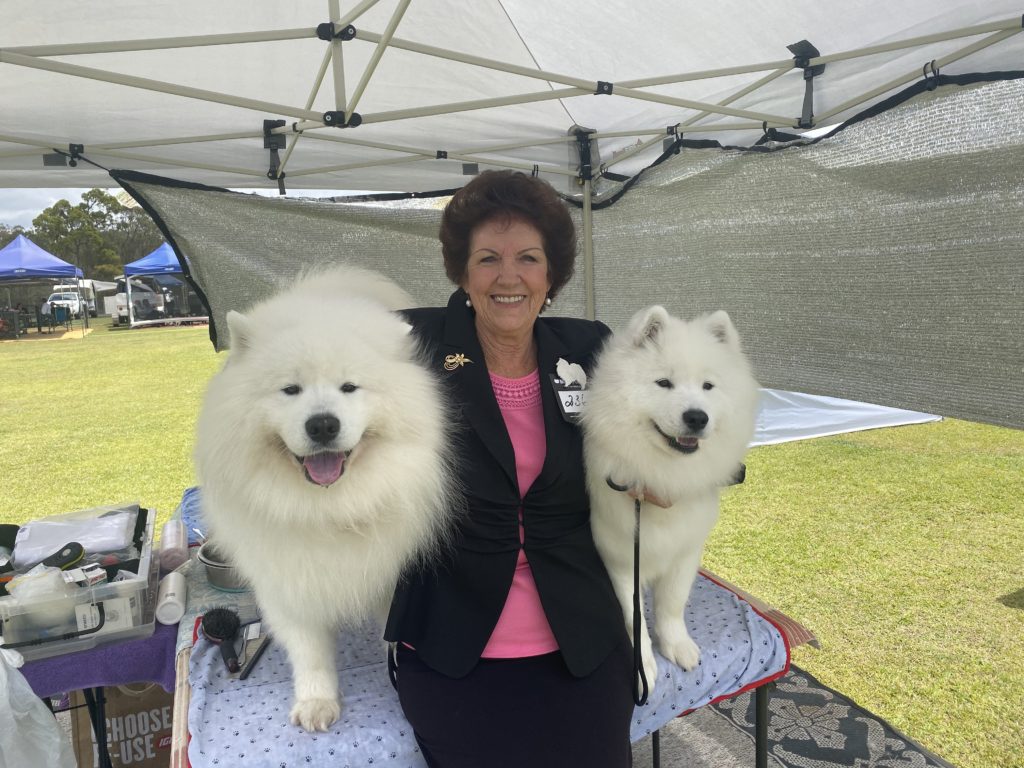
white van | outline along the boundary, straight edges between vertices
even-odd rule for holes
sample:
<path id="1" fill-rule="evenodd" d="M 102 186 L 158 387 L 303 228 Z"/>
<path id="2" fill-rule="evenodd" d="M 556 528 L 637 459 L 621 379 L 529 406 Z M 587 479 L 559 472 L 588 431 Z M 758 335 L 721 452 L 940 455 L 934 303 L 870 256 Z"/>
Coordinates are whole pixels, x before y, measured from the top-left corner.
<path id="1" fill-rule="evenodd" d="M 80 317 L 82 310 L 81 305 L 83 302 L 87 306 L 90 317 L 97 317 L 97 308 L 95 291 L 92 280 L 83 280 L 78 283 L 68 283 L 53 285 L 54 296 L 57 294 L 73 294 L 78 305 L 77 309 L 72 310 L 75 317 Z M 51 305 L 53 302 L 53 296 L 50 297 Z"/>

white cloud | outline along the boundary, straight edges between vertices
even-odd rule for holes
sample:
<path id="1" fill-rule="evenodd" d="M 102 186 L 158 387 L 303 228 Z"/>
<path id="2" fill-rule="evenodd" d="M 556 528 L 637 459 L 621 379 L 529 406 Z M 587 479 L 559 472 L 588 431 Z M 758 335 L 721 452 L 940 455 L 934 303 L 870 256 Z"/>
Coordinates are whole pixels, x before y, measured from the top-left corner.
<path id="1" fill-rule="evenodd" d="M 10 226 L 21 225 L 27 229 L 31 227 L 33 219 L 44 210 L 64 198 L 74 205 L 80 201 L 85 189 L 38 188 L 20 188 L 18 189 L 0 189 L 0 222 Z"/>

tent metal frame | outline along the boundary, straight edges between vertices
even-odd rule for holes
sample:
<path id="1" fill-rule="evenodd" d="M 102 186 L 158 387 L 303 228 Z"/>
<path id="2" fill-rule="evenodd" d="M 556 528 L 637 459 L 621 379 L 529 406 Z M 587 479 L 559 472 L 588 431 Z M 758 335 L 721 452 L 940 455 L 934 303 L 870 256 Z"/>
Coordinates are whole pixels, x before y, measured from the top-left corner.
<path id="1" fill-rule="evenodd" d="M 610 95 L 659 103 L 698 113 L 669 128 L 691 128 L 692 133 L 720 132 L 775 127 L 801 128 L 797 118 L 731 107 L 732 103 L 798 67 L 795 58 L 609 83 L 518 65 L 404 40 L 393 35 L 411 0 L 399 0 L 383 33 L 357 29 L 353 38 L 376 46 L 351 96 L 346 95 L 342 39 L 331 37 L 305 106 L 299 107 L 51 60 L 58 56 L 210 46 L 317 38 L 316 28 L 270 30 L 241 33 L 14 47 L 0 50 L 0 63 L 58 73 L 292 118 L 294 122 L 272 132 L 293 135 L 277 173 L 282 176 L 298 141 L 306 132 L 331 127 L 312 106 L 331 66 L 335 108 L 350 120 L 388 47 L 542 81 L 549 89 L 486 99 L 432 105 L 359 116 L 363 124 L 392 122 L 406 119 L 585 96 Z M 930 63 L 935 70 L 1009 38 L 1023 30 L 1020 16 L 812 58 L 800 64 L 809 67 L 971 37 L 987 36 Z M 292 178 L 429 159 L 446 159 L 497 167 L 531 170 L 536 164 L 489 156 L 489 152 L 528 148 L 551 142 L 546 136 L 519 145 L 449 151 L 442 148 L 410 147 L 377 142 L 362 142 L 345 136 L 331 139 L 358 146 L 372 146 L 401 157 L 292 170 Z M 88 145 L 91 156 L 203 169 L 261 179 L 270 175 L 261 168 L 240 168 L 212 163 L 199 163 L 162 155 L 148 156 L 119 151 L 125 149 L 250 139 L 263 135 L 255 131 Z M 769 73 L 715 104 L 646 91 L 653 87 L 760 72 Z M 923 76 L 917 68 L 816 115 L 818 125 Z M 329 17 L 335 30 L 351 24 L 380 0 L 362 0 L 346 13 L 340 11 L 340 0 L 327 0 Z M 61 148 L 23 136 L 2 135 L 0 141 L 24 145 L 27 149 L 0 152 L 0 157 L 44 155 Z M 657 144 L 654 138 L 601 164 L 601 172 Z M 644 126 L 632 133 L 618 132 L 610 135 L 665 135 L 666 126 Z M 539 171 L 564 175 L 578 175 L 578 169 L 555 168 L 546 163 Z M 710 117 L 740 119 L 744 122 L 702 122 Z"/>
<path id="2" fill-rule="evenodd" d="M 608 83 L 506 62 L 402 39 L 394 35 L 411 1 L 398 0 L 382 33 L 349 27 L 380 0 L 362 0 L 343 13 L 340 0 L 327 0 L 329 23 L 318 28 L 267 30 L 243 33 L 16 47 L 0 50 L 0 63 L 42 70 L 291 118 L 292 122 L 264 130 L 92 144 L 87 147 L 92 160 L 104 158 L 132 163 L 159 163 L 238 176 L 242 187 L 247 179 L 276 179 L 283 194 L 285 175 L 293 179 L 435 160 L 457 161 L 474 167 L 497 167 L 578 179 L 582 208 L 583 272 L 586 317 L 595 317 L 592 232 L 593 174 L 603 176 L 614 166 L 660 145 L 668 136 L 678 140 L 680 133 L 702 134 L 775 128 L 805 129 L 832 119 L 928 74 L 1014 36 L 1023 30 L 1021 16 L 837 53 L 785 59 Z M 670 126 L 638 126 L 635 130 L 609 132 L 587 131 L 587 141 L 637 137 L 637 143 L 590 169 L 590 159 L 562 165 L 509 158 L 504 152 L 526 153 L 539 146 L 577 141 L 572 133 L 562 137 L 536 136 L 520 142 L 457 148 L 414 146 L 362 139 L 348 131 L 326 132 L 322 129 L 383 123 L 499 107 L 601 95 L 655 102 L 695 113 Z M 285 41 L 318 38 L 327 43 L 304 106 L 282 104 L 52 60 L 59 56 Z M 388 48 L 540 81 L 547 88 L 497 97 L 439 104 L 360 115 L 356 110 Z M 979 36 L 967 45 L 813 115 L 813 69 L 827 64 Z M 269 170 L 175 158 L 172 153 L 148 154 L 125 151 L 260 138 L 271 151 Z M 804 115 L 791 117 L 730 106 L 792 71 L 804 70 Z M 381 151 L 381 157 L 291 169 L 297 143 L 304 138 Z M 648 90 L 659 86 L 761 73 L 759 77 L 715 103 L 677 97 Z M 352 93 L 346 91 L 345 43 L 353 39 L 374 47 Z M 26 148 L 0 152 L 0 158 L 44 155 L 64 150 L 38 139 L 0 134 L 0 140 Z M 313 109 L 330 69 L 334 116 Z M 283 158 L 268 138 L 285 135 Z"/>

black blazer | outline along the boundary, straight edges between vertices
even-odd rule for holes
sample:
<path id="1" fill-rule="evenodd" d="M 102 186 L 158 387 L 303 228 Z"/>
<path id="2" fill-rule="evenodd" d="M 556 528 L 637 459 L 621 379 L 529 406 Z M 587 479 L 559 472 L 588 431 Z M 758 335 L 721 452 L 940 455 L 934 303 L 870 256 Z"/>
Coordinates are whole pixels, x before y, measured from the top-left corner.
<path id="1" fill-rule="evenodd" d="M 588 369 L 609 330 L 602 323 L 564 318 L 538 318 L 535 327 L 546 439 L 546 457 L 540 474 L 522 499 L 519 493 L 513 448 L 495 398 L 474 325 L 474 315 L 465 305 L 466 295 L 461 289 L 452 295 L 447 308 L 414 309 L 404 313 L 426 346 L 429 364 L 445 381 L 456 425 L 456 466 L 468 509 L 460 518 L 454 549 L 437 563 L 406 573 L 396 589 L 385 631 L 386 640 L 408 642 L 430 668 L 452 677 L 461 677 L 473 670 L 500 615 L 514 575 L 519 548 L 518 510 L 522 505 L 525 534 L 524 546 L 547 617 L 570 672 L 579 678 L 592 672 L 625 637 L 624 619 L 608 576 L 591 537 L 589 502 L 585 486 L 581 431 L 562 418 L 550 378 L 559 357 Z M 462 354 L 466 362 L 446 371 L 445 358 Z"/>

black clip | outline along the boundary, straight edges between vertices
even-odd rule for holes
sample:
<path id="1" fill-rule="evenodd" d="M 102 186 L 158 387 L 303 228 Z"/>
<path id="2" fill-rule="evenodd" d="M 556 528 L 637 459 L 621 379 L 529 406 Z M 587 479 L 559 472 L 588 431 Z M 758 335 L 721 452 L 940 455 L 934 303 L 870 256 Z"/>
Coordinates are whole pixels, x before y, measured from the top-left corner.
<path id="1" fill-rule="evenodd" d="M 353 112 L 346 122 L 344 111 L 328 111 L 323 114 L 323 121 L 326 126 L 331 127 L 345 128 L 350 127 L 356 127 L 360 125 L 362 121 L 361 114 Z"/>
<path id="2" fill-rule="evenodd" d="M 613 83 L 605 81 L 597 81 L 597 87 L 593 94 L 598 95 L 612 95 L 614 87 Z"/>
<path id="3" fill-rule="evenodd" d="M 286 148 L 286 138 L 284 134 L 274 134 L 272 131 L 277 128 L 283 127 L 287 124 L 285 120 L 263 120 L 264 149 L 278 150 Z"/>
<path id="4" fill-rule="evenodd" d="M 935 90 L 938 85 L 939 69 L 935 65 L 935 60 L 932 60 L 923 66 L 923 76 L 925 80 L 925 88 L 929 91 Z M 931 73 L 929 77 L 929 69 Z"/>
<path id="5" fill-rule="evenodd" d="M 68 147 L 69 157 L 70 159 L 68 163 L 70 167 L 77 167 L 79 158 L 84 151 L 84 144 L 75 144 L 69 143 Z"/>
<path id="6" fill-rule="evenodd" d="M 579 177 L 580 181 L 591 181 L 593 172 L 591 157 L 591 142 L 589 134 L 592 132 L 585 129 L 577 129 L 575 132 L 577 146 L 580 158 Z"/>
<path id="7" fill-rule="evenodd" d="M 532 169 L 531 176 L 536 179 L 539 175 L 539 166 L 538 164 L 534 164 Z"/>
<path id="8" fill-rule="evenodd" d="M 287 143 L 285 134 L 274 134 L 273 130 L 287 125 L 285 120 L 263 120 L 264 148 L 270 151 L 270 161 L 267 178 L 278 181 L 279 194 L 286 195 L 284 183 L 285 174 L 280 172 L 280 165 L 279 150 L 286 148 Z"/>
<path id="9" fill-rule="evenodd" d="M 678 133 L 679 124 L 666 126 L 666 133 L 672 138 L 667 138 L 663 140 L 663 154 L 667 154 L 670 150 L 673 154 L 679 154 L 681 150 L 682 135 Z"/>
<path id="10" fill-rule="evenodd" d="M 353 39 L 356 34 L 356 28 L 350 24 L 337 31 L 333 22 L 326 22 L 318 25 L 316 29 L 316 34 L 319 39 L 326 41 L 331 41 L 335 39 L 346 41 Z"/>
<path id="11" fill-rule="evenodd" d="M 444 150 L 436 150 L 436 159 L 448 159 L 448 152 Z"/>
<path id="12" fill-rule="evenodd" d="M 805 82 L 805 89 L 802 113 L 797 122 L 797 128 L 814 128 L 813 111 L 813 79 L 825 71 L 826 65 L 822 63 L 811 67 L 810 60 L 821 55 L 819 51 L 815 46 L 805 39 L 786 47 L 794 56 L 794 67 L 803 69 L 803 78 Z"/>

